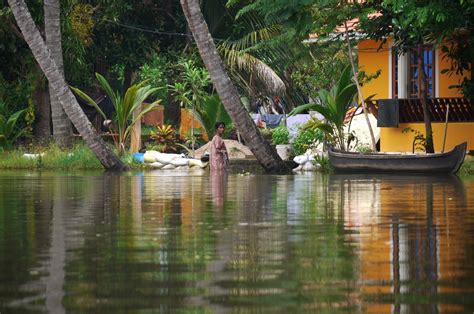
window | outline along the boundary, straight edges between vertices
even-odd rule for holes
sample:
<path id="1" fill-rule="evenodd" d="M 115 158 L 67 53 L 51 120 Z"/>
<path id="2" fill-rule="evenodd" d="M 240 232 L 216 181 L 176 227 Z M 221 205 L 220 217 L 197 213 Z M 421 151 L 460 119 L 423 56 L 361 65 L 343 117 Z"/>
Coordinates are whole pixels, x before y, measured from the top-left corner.
<path id="1" fill-rule="evenodd" d="M 392 92 L 393 98 L 398 98 L 399 84 L 404 90 L 405 98 L 420 98 L 420 90 L 419 88 L 420 84 L 418 72 L 418 50 L 412 50 L 401 57 L 394 51 L 392 55 Z M 422 51 L 424 60 L 427 85 L 427 92 L 428 98 L 435 98 L 435 60 L 434 62 L 435 51 L 432 46 L 425 46 Z M 399 59 L 402 58 L 406 58 L 405 68 L 406 66 L 406 75 L 403 82 L 399 82 Z"/>

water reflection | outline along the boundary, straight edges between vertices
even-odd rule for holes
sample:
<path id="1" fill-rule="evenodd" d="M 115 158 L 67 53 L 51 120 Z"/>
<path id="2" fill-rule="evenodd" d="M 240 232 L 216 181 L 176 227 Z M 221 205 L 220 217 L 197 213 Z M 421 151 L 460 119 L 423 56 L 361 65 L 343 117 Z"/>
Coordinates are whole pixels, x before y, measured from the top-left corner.
<path id="1" fill-rule="evenodd" d="M 464 301 L 449 292 L 461 290 L 464 285 L 454 273 L 464 272 L 461 277 L 474 278 L 473 269 L 470 262 L 461 258 L 472 244 L 465 245 L 464 232 L 472 232 L 472 222 L 463 222 L 452 216 L 465 215 L 472 209 L 472 202 L 470 208 L 463 182 L 455 176 L 434 177 L 430 176 L 379 176 L 375 177 L 356 175 L 345 176 L 335 175 L 330 179 L 330 189 L 334 198 L 340 197 L 347 228 L 359 230 L 357 241 L 360 246 L 360 287 L 368 301 L 387 304 L 376 304 L 369 307 L 372 312 L 427 312 L 431 313 L 462 310 L 463 306 L 453 304 Z M 456 229 L 455 234 L 449 229 Z"/>
<path id="2" fill-rule="evenodd" d="M 0 181 L 0 312 L 19 311 L 75 312 L 130 311 L 177 311 L 244 312 L 273 311 L 373 312 L 377 313 L 473 311 L 474 305 L 470 297 L 474 289 L 473 241 L 474 225 L 474 184 L 454 177 L 329 175 L 280 176 L 272 175 L 241 175 L 215 176 L 204 173 L 152 171 L 125 175 L 104 174 L 1 173 Z"/>
<path id="3" fill-rule="evenodd" d="M 211 186 L 213 203 L 216 208 L 220 209 L 224 206 L 224 202 L 225 190 L 227 183 L 227 178 L 228 174 L 227 171 L 223 170 L 216 170 L 210 172 L 211 182 Z"/>

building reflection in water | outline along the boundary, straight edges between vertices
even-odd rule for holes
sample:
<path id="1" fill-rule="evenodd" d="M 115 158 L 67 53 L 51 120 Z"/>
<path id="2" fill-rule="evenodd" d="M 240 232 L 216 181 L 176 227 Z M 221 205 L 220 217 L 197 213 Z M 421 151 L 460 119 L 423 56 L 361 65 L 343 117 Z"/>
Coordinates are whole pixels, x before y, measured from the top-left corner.
<path id="1" fill-rule="evenodd" d="M 330 179 L 329 188 L 330 198 L 339 198 L 346 228 L 358 231 L 353 236 L 360 247 L 360 292 L 369 302 L 365 302 L 367 312 L 381 313 L 428 312 L 433 313 L 463 309 L 452 305 L 445 304 L 440 301 L 440 294 L 447 293 L 460 289 L 462 284 L 456 281 L 456 274 L 472 271 L 464 249 L 470 239 L 466 239 L 464 233 L 469 226 L 462 227 L 463 221 L 459 215 L 453 216 L 451 212 L 459 213 L 459 209 L 468 211 L 468 200 L 462 181 L 454 176 L 435 177 L 431 176 L 374 176 L 352 175 L 333 175 Z M 474 278 L 471 273 L 468 278 Z"/>

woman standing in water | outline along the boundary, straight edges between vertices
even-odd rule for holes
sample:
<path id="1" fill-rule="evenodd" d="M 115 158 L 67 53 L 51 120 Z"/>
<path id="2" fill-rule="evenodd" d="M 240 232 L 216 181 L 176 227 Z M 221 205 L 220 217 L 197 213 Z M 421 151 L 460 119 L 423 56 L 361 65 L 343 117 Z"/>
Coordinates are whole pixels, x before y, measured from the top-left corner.
<path id="1" fill-rule="evenodd" d="M 216 133 L 212 139 L 211 143 L 210 152 L 210 167 L 211 171 L 218 170 L 223 170 L 227 168 L 229 160 L 228 159 L 228 155 L 224 140 L 222 138 L 225 128 L 225 122 L 216 122 L 215 127 Z"/>

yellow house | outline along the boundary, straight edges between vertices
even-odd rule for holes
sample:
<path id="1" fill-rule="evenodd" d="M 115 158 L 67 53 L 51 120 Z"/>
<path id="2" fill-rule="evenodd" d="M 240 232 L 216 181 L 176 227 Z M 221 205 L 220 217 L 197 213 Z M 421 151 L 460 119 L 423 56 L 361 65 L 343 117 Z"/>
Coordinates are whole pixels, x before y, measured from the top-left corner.
<path id="1" fill-rule="evenodd" d="M 395 151 L 412 151 L 414 132 L 401 132 L 407 127 L 425 134 L 425 130 L 419 100 L 415 51 L 406 53 L 402 55 L 397 54 L 390 40 L 380 48 L 380 43 L 373 40 L 363 40 L 358 43 L 358 51 L 359 69 L 370 75 L 381 69 L 380 76 L 363 86 L 363 92 L 364 96 L 373 95 L 380 107 L 381 99 L 400 99 L 392 102 L 399 106 L 399 116 L 398 121 L 392 121 L 392 125 L 388 126 L 382 122 L 380 137 L 380 151 L 388 152 Z M 463 98 L 459 90 L 449 87 L 460 83 L 464 77 L 456 74 L 451 75 L 442 73 L 443 70 L 449 68 L 451 61 L 444 57 L 440 47 L 426 46 L 423 52 L 428 83 L 428 94 L 432 119 L 433 138 L 436 151 L 442 151 L 445 134 L 446 133 L 445 151 L 467 140 L 469 150 L 474 150 L 474 110 L 472 104 Z M 446 114 L 448 110 L 448 125 L 445 129 Z M 388 106 L 390 102 L 385 102 Z"/>

